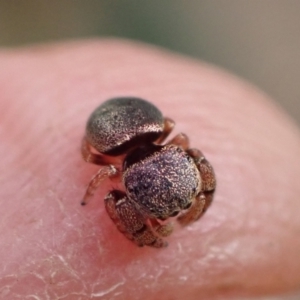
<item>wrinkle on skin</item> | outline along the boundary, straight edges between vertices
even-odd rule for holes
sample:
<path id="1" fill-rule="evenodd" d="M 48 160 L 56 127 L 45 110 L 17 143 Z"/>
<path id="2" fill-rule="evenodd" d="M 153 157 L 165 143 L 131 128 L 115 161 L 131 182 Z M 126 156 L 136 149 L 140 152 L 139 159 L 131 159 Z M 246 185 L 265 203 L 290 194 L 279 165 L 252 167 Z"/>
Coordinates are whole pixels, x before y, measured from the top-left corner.
<path id="1" fill-rule="evenodd" d="M 2 263 L 0 267 L 0 294 L 10 298 L 37 299 L 98 299 L 155 299 L 188 299 L 262 296 L 289 293 L 300 290 L 300 262 L 298 258 L 300 249 L 299 188 L 298 181 L 300 144 L 299 131 L 292 121 L 274 105 L 268 97 L 239 80 L 211 66 L 152 47 L 111 40 L 66 43 L 13 50 L 3 50 L 0 55 L 0 100 L 1 126 L 0 130 L 1 182 L 0 199 L 2 206 L 0 225 Z M 175 120 L 176 126 L 172 136 L 181 131 L 188 134 L 192 146 L 201 149 L 214 168 L 217 176 L 217 188 L 213 204 L 201 220 L 185 228 L 178 226 L 168 240 L 169 248 L 162 250 L 136 247 L 119 233 L 104 211 L 103 198 L 117 184 L 106 181 L 86 207 L 80 207 L 80 200 L 92 175 L 97 172 L 98 167 L 83 162 L 80 153 L 80 145 L 88 115 L 102 102 L 109 98 L 123 95 L 147 98 L 160 108 L 165 115 Z"/>

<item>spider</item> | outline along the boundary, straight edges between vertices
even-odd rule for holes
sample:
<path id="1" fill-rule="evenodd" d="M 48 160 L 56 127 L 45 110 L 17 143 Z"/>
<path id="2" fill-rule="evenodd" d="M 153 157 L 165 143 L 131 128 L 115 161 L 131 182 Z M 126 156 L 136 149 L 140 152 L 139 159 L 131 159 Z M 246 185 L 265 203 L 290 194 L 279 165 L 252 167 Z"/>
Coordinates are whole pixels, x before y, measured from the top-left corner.
<path id="1" fill-rule="evenodd" d="M 166 219 L 177 216 L 179 224 L 186 225 L 200 218 L 212 202 L 216 181 L 212 166 L 205 158 L 201 151 L 189 147 L 189 141 L 187 135 L 180 133 L 164 144 L 164 142 L 175 126 L 174 121 L 166 117 L 152 104 L 145 100 L 133 97 L 121 97 L 108 100 L 98 107 L 91 115 L 88 120 L 81 150 L 85 161 L 102 166 L 96 175 L 91 179 L 81 204 L 85 205 L 105 178 L 109 178 L 123 184 L 123 188 L 113 190 L 107 194 L 104 200 L 106 211 L 119 230 L 129 239 L 139 246 L 148 246 L 160 248 L 168 245 L 164 238 L 172 234 L 173 224 Z"/>

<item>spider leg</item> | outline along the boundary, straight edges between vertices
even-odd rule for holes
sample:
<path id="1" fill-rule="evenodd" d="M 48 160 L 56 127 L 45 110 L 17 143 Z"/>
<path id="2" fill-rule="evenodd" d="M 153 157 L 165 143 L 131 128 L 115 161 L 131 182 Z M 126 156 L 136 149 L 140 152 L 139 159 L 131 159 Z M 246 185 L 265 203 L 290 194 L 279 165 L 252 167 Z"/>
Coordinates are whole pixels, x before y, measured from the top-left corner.
<path id="1" fill-rule="evenodd" d="M 153 229 L 155 233 L 162 237 L 166 237 L 170 235 L 173 231 L 173 227 L 172 223 L 162 224 L 161 224 L 155 219 L 151 219 L 150 222 Z"/>
<path id="2" fill-rule="evenodd" d="M 151 229 L 147 224 L 145 216 L 141 213 L 139 211 L 132 202 L 130 202 L 125 193 L 117 190 L 114 190 L 105 197 L 105 206 L 108 214 L 117 227 L 120 232 L 121 232 L 129 239 L 139 246 L 149 246 L 159 248 L 166 247 L 167 243 L 162 239 L 154 234 Z"/>
<path id="3" fill-rule="evenodd" d="M 120 163 L 120 159 L 119 158 L 106 156 L 102 154 L 98 153 L 97 154 L 92 152 L 92 147 L 85 137 L 84 137 L 82 141 L 81 148 L 82 157 L 86 162 L 105 166 L 105 165 L 116 164 Z"/>
<path id="4" fill-rule="evenodd" d="M 205 197 L 203 193 L 200 193 L 194 200 L 194 201 L 190 209 L 189 209 L 178 217 L 177 219 L 180 224 L 182 225 L 186 225 L 192 222 L 198 220 L 201 215 L 203 211 L 203 209 L 205 205 Z"/>
<path id="5" fill-rule="evenodd" d="M 155 142 L 157 144 L 161 144 L 169 135 L 172 131 L 175 125 L 175 122 L 171 119 L 166 117 L 165 119 L 164 117 L 164 127 L 163 131 L 161 135 Z"/>
<path id="6" fill-rule="evenodd" d="M 209 162 L 205 158 L 201 151 L 197 149 L 188 149 L 186 152 L 193 158 L 196 165 L 200 173 L 201 179 L 202 180 L 201 185 L 201 190 L 194 200 L 192 206 L 184 213 L 180 215 L 177 219 L 181 225 L 186 225 L 197 220 L 202 216 L 212 202 L 215 188 L 216 186 L 216 180 L 213 169 Z"/>
<path id="7" fill-rule="evenodd" d="M 179 133 L 168 142 L 167 143 L 166 145 L 175 145 L 180 147 L 184 150 L 187 150 L 189 147 L 189 139 L 187 135 L 183 133 Z"/>
<path id="8" fill-rule="evenodd" d="M 214 191 L 216 187 L 216 180 L 215 176 L 214 171 L 211 165 L 206 159 L 200 150 L 196 149 L 188 149 L 186 152 L 193 158 L 196 165 L 200 173 L 202 181 L 202 190 L 203 192 Z"/>
<path id="9" fill-rule="evenodd" d="M 106 178 L 112 177 L 118 174 L 118 172 L 116 168 L 114 166 L 110 165 L 108 166 L 103 166 L 92 178 L 88 186 L 82 201 L 81 203 L 82 205 L 86 205 L 91 197 L 93 196 L 95 191 Z"/>

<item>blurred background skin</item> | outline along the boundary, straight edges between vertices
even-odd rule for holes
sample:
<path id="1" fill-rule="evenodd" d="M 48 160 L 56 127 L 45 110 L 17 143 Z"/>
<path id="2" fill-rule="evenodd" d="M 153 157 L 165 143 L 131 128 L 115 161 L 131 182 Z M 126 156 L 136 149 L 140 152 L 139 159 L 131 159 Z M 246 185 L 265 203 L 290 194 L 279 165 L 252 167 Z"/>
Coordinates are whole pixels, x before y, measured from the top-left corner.
<path id="1" fill-rule="evenodd" d="M 296 0 L 178 0 L 153 0 L 149 1 L 131 0 L 115 0 L 105 1 L 93 0 L 85 1 L 63 0 L 55 1 L 23 0 L 0 0 L 0 47 L 17 46 L 40 42 L 92 37 L 103 37 L 112 36 L 135 39 L 157 45 L 213 63 L 226 69 L 248 80 L 272 96 L 300 125 L 300 1 Z"/>

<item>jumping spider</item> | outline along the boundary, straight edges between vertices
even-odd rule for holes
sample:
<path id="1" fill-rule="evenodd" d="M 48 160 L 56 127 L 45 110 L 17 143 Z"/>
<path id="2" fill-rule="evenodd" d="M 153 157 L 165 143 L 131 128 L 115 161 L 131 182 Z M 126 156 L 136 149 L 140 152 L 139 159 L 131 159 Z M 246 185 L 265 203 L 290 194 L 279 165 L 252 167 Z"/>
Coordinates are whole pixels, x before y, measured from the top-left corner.
<path id="1" fill-rule="evenodd" d="M 123 183 L 123 190 L 112 190 L 104 199 L 107 212 L 112 220 L 123 234 L 139 246 L 145 245 L 159 248 L 167 246 L 167 242 L 163 239 L 172 233 L 172 224 L 164 222 L 167 218 L 176 216 L 180 224 L 185 225 L 200 218 L 212 201 L 216 181 L 212 167 L 200 151 L 189 147 L 188 137 L 182 132 L 165 144 L 162 144 L 172 130 L 175 124 L 171 119 L 163 117 L 160 111 L 152 104 L 142 99 L 130 97 L 122 97 L 108 100 L 98 107 L 92 114 L 87 122 L 86 133 L 82 143 L 82 154 L 85 161 L 103 166 L 91 180 L 82 201 L 82 205 L 86 204 L 89 199 L 104 179 L 111 178 Z"/>

